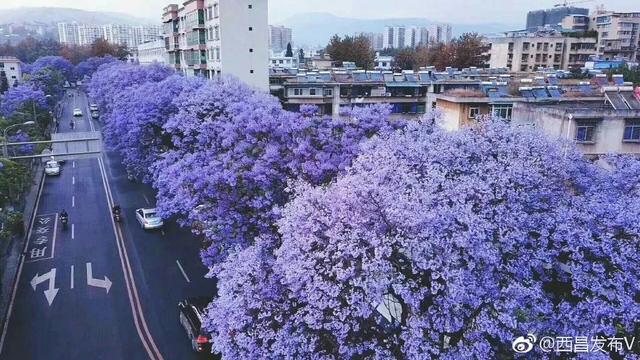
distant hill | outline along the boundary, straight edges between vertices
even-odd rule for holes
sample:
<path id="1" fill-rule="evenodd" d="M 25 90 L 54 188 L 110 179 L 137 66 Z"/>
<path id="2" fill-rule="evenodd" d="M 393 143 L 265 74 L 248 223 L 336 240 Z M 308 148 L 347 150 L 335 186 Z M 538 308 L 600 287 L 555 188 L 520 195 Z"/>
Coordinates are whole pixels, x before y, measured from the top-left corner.
<path id="1" fill-rule="evenodd" d="M 26 22 L 31 23 L 54 24 L 60 22 L 72 22 L 96 24 L 100 25 L 105 24 L 126 24 L 137 25 L 160 24 L 160 19 L 145 18 L 140 18 L 129 15 L 123 13 L 90 11 L 70 8 L 54 7 L 20 7 L 11 9 L 0 9 L 0 24 L 15 23 L 21 23 Z"/>
<path id="2" fill-rule="evenodd" d="M 305 13 L 294 16 L 277 24 L 293 28 L 293 39 L 296 45 L 301 46 L 323 46 L 327 44 L 331 36 L 335 34 L 343 35 L 347 34 L 351 35 L 361 32 L 383 32 L 385 26 L 397 26 L 401 25 L 412 26 L 426 26 L 439 23 L 423 18 L 399 18 L 377 19 L 359 19 L 340 17 L 327 13 Z M 454 37 L 466 32 L 477 32 L 481 34 L 493 34 L 515 29 L 523 25 L 511 24 L 488 23 L 478 24 L 452 24 L 452 29 Z"/>

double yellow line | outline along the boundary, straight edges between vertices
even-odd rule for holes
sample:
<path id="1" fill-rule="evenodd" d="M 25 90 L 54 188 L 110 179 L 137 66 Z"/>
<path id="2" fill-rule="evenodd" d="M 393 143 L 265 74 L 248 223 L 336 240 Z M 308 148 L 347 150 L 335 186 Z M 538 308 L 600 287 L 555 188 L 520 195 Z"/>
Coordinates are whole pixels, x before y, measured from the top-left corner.
<path id="1" fill-rule="evenodd" d="M 112 224 L 125 281 L 129 300 L 136 329 L 139 337 L 143 344 L 150 359 L 155 360 L 165 360 L 158 349 L 147 325 L 136 286 L 134 277 L 129 260 L 121 227 L 116 224 L 112 216 L 110 216 Z M 98 161 L 105 193 L 107 197 L 107 203 L 109 215 L 114 204 L 112 193 L 103 159 L 99 156 Z"/>

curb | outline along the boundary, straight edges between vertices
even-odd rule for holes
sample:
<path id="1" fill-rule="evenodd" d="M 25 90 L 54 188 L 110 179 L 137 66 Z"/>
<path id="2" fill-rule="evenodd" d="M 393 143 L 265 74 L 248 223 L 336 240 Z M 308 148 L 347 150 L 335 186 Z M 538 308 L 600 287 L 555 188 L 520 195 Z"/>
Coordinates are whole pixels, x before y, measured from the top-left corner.
<path id="1" fill-rule="evenodd" d="M 37 209 L 35 208 L 39 190 L 45 176 L 41 163 L 38 163 L 35 170 L 38 175 L 34 176 L 34 182 L 26 197 L 23 216 L 24 236 L 12 238 L 11 245 L 7 247 L 7 252 L 1 255 L 0 261 L 5 261 L 4 270 L 1 275 L 0 282 L 0 329 L 4 329 L 6 320 L 8 315 L 8 310 L 13 288 L 18 280 L 18 270 L 19 266 L 27 239 L 29 227 L 36 215 Z"/>

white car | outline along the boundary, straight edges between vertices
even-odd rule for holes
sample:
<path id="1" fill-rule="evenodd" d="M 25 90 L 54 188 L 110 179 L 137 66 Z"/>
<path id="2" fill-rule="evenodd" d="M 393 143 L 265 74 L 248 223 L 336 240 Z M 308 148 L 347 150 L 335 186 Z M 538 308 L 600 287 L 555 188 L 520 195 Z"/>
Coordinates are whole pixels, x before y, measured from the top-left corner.
<path id="1" fill-rule="evenodd" d="M 98 105 L 96 104 L 91 104 L 90 106 L 90 110 L 93 112 L 94 111 L 98 111 Z"/>
<path id="2" fill-rule="evenodd" d="M 81 117 L 83 114 L 81 109 L 77 108 L 76 107 L 73 111 L 73 116 L 77 117 Z"/>
<path id="3" fill-rule="evenodd" d="M 49 160 L 45 165 L 45 166 L 44 170 L 46 175 L 51 176 L 55 176 L 60 175 L 60 165 L 57 161 L 53 160 Z"/>
<path id="4" fill-rule="evenodd" d="M 161 228 L 163 225 L 163 221 L 161 217 L 157 213 L 156 208 L 150 209 L 141 208 L 136 210 L 136 218 L 144 230 Z"/>

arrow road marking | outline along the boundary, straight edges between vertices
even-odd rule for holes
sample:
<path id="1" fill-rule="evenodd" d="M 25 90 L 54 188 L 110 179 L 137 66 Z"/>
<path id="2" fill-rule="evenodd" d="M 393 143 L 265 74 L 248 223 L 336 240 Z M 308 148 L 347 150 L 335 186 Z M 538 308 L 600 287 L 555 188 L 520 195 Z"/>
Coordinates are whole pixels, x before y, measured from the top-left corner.
<path id="1" fill-rule="evenodd" d="M 30 282 L 32 287 L 36 292 L 37 285 L 44 282 L 49 281 L 49 288 L 43 292 L 45 296 L 50 307 L 57 294 L 59 289 L 55 288 L 56 269 L 52 268 L 50 271 L 42 275 L 38 275 L 38 272 Z"/>
<path id="2" fill-rule="evenodd" d="M 87 285 L 106 289 L 106 291 L 107 295 L 112 285 L 112 283 L 108 277 L 104 275 L 104 280 L 100 279 L 97 279 L 93 278 L 92 273 L 92 264 L 89 262 L 86 263 L 87 275 Z"/>

